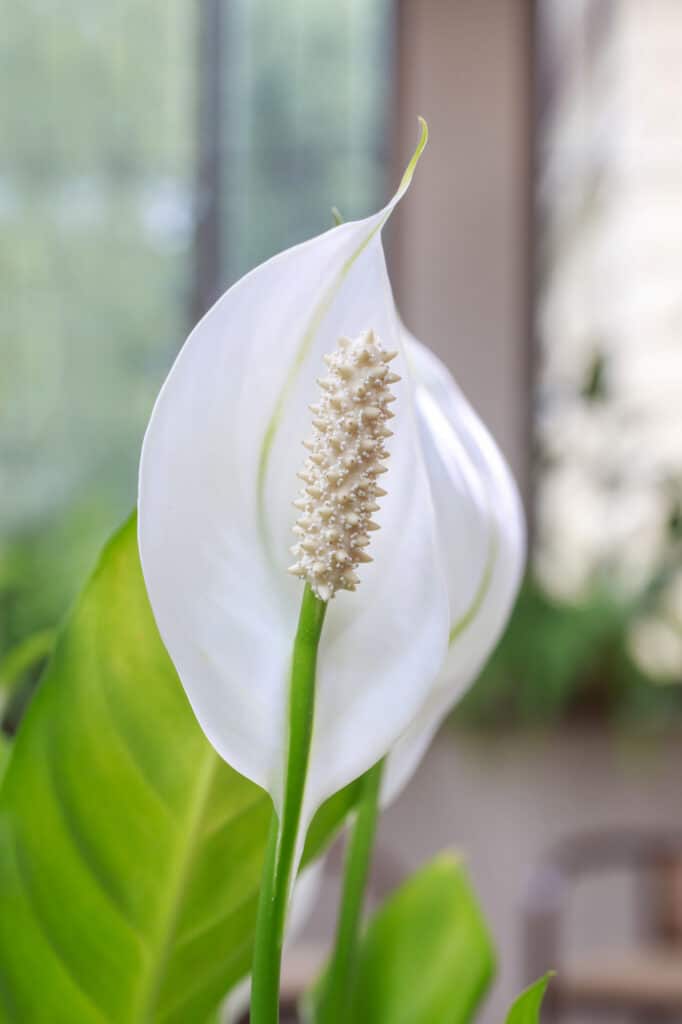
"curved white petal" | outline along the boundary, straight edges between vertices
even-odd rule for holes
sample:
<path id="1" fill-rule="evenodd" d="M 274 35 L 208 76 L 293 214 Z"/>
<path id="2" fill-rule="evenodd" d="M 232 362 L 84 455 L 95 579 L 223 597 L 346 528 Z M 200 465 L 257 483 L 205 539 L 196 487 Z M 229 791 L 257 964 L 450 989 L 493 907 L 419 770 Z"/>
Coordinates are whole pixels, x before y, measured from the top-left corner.
<path id="1" fill-rule="evenodd" d="M 315 721 L 304 813 L 306 821 L 321 802 L 382 757 L 422 707 L 446 652 L 449 604 L 437 547 L 434 510 L 420 446 L 410 381 L 380 240 L 381 228 L 408 184 L 416 157 L 391 203 L 372 218 L 338 227 L 263 264 L 234 285 L 198 324 L 183 347 L 157 400 L 144 442 L 139 483 L 139 545 L 147 589 L 160 632 L 204 731 L 226 761 L 281 800 L 285 753 L 289 663 L 302 589 L 287 573 L 297 480 L 304 453 L 301 443 L 311 430 L 308 406 L 318 394 L 316 378 L 324 372 L 323 355 L 334 349 L 339 337 L 373 328 L 387 347 L 401 350 L 393 365 L 404 380 L 398 387 L 386 489 L 371 550 L 375 562 L 363 568 L 361 585 L 354 594 L 341 593 L 330 603 L 319 655 Z"/>
<path id="2" fill-rule="evenodd" d="M 443 718 L 477 676 L 501 634 L 516 595 L 524 566 L 525 536 L 523 512 L 515 483 L 495 443 L 464 397 L 445 366 L 402 327 L 403 337 L 417 387 L 417 406 L 421 438 L 436 511 L 440 548 L 446 569 L 451 614 L 448 653 L 438 679 L 418 715 L 389 754 L 382 795 L 384 803 L 394 798 L 414 771 Z"/>

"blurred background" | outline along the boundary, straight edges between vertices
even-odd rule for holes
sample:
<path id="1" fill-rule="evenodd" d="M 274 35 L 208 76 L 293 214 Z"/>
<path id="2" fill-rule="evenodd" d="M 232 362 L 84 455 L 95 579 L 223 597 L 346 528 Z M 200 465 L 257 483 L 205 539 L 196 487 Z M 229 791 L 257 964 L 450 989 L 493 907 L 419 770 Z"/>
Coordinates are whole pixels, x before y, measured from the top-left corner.
<path id="1" fill-rule="evenodd" d="M 386 241 L 396 298 L 407 325 L 446 361 L 506 453 L 522 490 L 530 526 L 530 566 L 511 625 L 480 680 L 447 725 L 407 792 L 382 822 L 379 873 L 400 874 L 445 845 L 463 849 L 500 949 L 500 973 L 483 1024 L 493 1024 L 529 970 L 560 967 L 556 1014 L 591 1022 L 599 1009 L 614 1009 L 615 1019 L 682 1021 L 682 847 L 678 781 L 682 774 L 682 242 L 682 9 L 680 0 L 363 0 L 290 0 L 153 0 L 96 6 L 83 0 L 25 0 L 6 9 L 0 41 L 0 269 L 3 285 L 0 339 L 0 695 L 6 727 L 12 728 L 52 643 L 53 635 L 104 540 L 134 503 L 138 450 L 154 397 L 192 322 L 241 274 L 274 252 L 330 227 L 333 204 L 349 219 L 366 215 L 384 202 L 413 148 L 418 112 L 428 119 L 432 138 L 411 192 L 390 226 Z M 327 927 L 333 894 L 319 906 L 306 941 L 314 943 Z"/>

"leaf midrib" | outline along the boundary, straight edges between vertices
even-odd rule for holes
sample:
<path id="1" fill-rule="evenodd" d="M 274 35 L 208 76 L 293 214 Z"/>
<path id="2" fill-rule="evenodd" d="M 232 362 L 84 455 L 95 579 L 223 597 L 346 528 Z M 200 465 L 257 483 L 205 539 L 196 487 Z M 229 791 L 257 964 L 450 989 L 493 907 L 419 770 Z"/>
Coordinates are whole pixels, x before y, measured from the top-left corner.
<path id="1" fill-rule="evenodd" d="M 179 825 L 179 833 L 183 840 L 179 845 L 176 861 L 164 891 L 170 894 L 159 918 L 156 934 L 149 945 L 156 952 L 150 961 L 150 969 L 142 979 L 137 1000 L 131 1018 L 131 1023 L 148 1024 L 153 1020 L 166 971 L 172 952 L 178 923 L 201 834 L 200 827 L 216 772 L 220 764 L 220 758 L 211 746 L 207 745 L 200 771 L 198 771 L 193 795 L 189 802 L 189 812 L 184 828 Z"/>

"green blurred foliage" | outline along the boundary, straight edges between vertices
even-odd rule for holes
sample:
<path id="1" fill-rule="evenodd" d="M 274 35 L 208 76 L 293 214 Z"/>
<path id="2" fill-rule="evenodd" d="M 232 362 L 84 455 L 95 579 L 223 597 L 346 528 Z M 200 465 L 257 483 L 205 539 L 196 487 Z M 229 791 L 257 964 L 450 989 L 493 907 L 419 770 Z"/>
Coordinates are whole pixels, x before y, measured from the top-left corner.
<path id="1" fill-rule="evenodd" d="M 636 600 L 620 598 L 609 587 L 596 588 L 580 603 L 572 604 L 553 601 L 529 575 L 524 581 L 506 631 L 476 683 L 455 711 L 454 719 L 462 723 L 495 727 L 517 723 L 531 725 L 589 718 L 655 728 L 668 725 L 682 714 L 682 687 L 656 685 L 637 667 L 628 650 L 628 635 L 633 619 L 656 599 L 657 584 L 654 580 Z"/>
<path id="2" fill-rule="evenodd" d="M 142 8 L 131 0 L 103 7 L 73 0 L 57 5 L 30 1 L 7 10 L 0 39 L 0 122 L 4 154 L 0 169 L 0 269 L 5 295 L 0 323 L 0 600 L 0 656 L 36 631 L 57 624 L 107 535 L 133 502 L 135 465 L 144 424 L 163 372 L 179 342 L 183 326 L 191 222 L 193 74 L 193 10 L 184 0 L 156 0 Z"/>

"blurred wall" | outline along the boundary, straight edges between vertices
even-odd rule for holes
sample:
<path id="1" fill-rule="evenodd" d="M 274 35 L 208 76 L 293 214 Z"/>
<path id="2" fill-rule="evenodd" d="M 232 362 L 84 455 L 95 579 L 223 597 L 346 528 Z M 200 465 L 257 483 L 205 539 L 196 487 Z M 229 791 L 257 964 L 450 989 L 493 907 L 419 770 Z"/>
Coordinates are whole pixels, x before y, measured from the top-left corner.
<path id="1" fill-rule="evenodd" d="M 414 145 L 417 113 L 427 117 L 431 138 L 409 198 L 394 221 L 389 249 L 397 300 L 407 326 L 444 359 L 504 450 L 527 499 L 529 492 L 530 431 L 529 253 L 528 236 L 530 182 L 529 133 L 531 2 L 527 0 L 402 0 L 397 9 L 397 116 L 394 178 Z"/>

